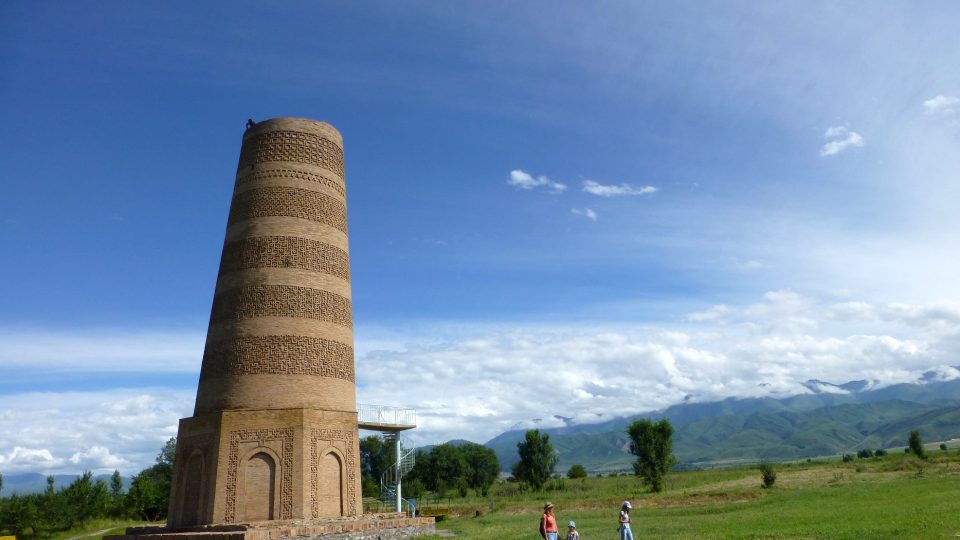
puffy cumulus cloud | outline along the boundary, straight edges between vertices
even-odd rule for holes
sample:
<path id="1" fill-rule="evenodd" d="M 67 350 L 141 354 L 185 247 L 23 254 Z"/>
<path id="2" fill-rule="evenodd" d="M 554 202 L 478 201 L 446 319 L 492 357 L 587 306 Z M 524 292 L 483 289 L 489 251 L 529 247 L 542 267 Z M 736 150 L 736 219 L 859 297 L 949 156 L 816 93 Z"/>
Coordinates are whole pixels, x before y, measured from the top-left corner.
<path id="1" fill-rule="evenodd" d="M 415 444 L 434 443 L 458 437 L 483 442 L 507 429 L 560 426 L 568 422 L 591 423 L 690 401 L 712 401 L 732 397 L 780 397 L 811 392 L 806 382 L 815 379 L 838 384 L 867 378 L 875 386 L 920 380 L 932 368 L 945 379 L 960 376 L 960 371 L 948 366 L 960 355 L 960 325 L 954 322 L 956 313 L 950 306 L 913 306 L 908 309 L 892 304 L 826 300 L 789 290 L 770 291 L 758 302 L 739 305 L 721 304 L 687 316 L 683 322 L 671 326 L 575 327 L 550 327 L 515 329 L 477 329 L 473 334 L 428 343 L 411 340 L 388 349 L 370 350 L 358 358 L 359 398 L 364 402 L 417 407 L 419 428 L 409 434 Z M 861 331 L 860 324 L 880 331 Z"/>
<path id="2" fill-rule="evenodd" d="M 960 98 L 953 96 L 938 95 L 935 97 L 924 101 L 923 106 L 926 114 L 934 114 L 951 115 L 960 111 Z"/>
<path id="3" fill-rule="evenodd" d="M 25 367 L 34 371 L 53 370 L 60 372 L 97 372 L 102 371 L 186 373 L 198 371 L 204 344 L 204 334 L 197 332 L 128 332 L 106 330 L 74 331 L 18 331 L 0 328 L 0 364 L 8 368 Z"/>
<path id="4" fill-rule="evenodd" d="M 593 210 L 589 208 L 579 209 L 574 208 L 570 210 L 572 214 L 582 216 L 593 221 L 597 221 L 598 217 L 597 213 Z"/>
<path id="5" fill-rule="evenodd" d="M 191 414 L 194 392 L 166 389 L 113 389 L 102 392 L 25 393 L 0 396 L 0 432 L 5 433 L 0 443 L 0 467 L 5 473 L 38 472 L 46 474 L 73 473 L 89 470 L 99 473 L 108 473 L 118 468 L 123 474 L 133 474 L 152 464 L 164 442 L 171 437 L 176 436 L 178 420 Z"/>
<path id="6" fill-rule="evenodd" d="M 555 193 L 560 193 L 568 189 L 565 184 L 553 181 L 545 176 L 540 176 L 536 177 L 522 170 L 518 169 L 510 172 L 507 183 L 519 189 L 527 190 L 531 190 L 538 187 L 544 187 Z"/>
<path id="7" fill-rule="evenodd" d="M 823 137 L 829 141 L 821 147 L 820 156 L 830 156 L 838 154 L 852 147 L 863 147 L 865 144 L 865 140 L 862 135 L 843 126 L 834 126 L 827 129 Z"/>
<path id="8" fill-rule="evenodd" d="M 9 473 L 24 472 L 47 471 L 58 469 L 63 466 L 65 460 L 61 458 L 55 458 L 49 450 L 43 449 L 26 448 L 18 446 L 13 447 L 4 453 L 0 453 L 0 466 L 2 470 Z"/>
<path id="9" fill-rule="evenodd" d="M 85 451 L 74 453 L 69 460 L 73 465 L 79 466 L 86 470 L 96 470 L 127 468 L 130 464 L 128 461 L 120 457 L 113 455 L 108 448 L 98 445 L 94 445 Z"/>
<path id="10" fill-rule="evenodd" d="M 651 195 L 657 192 L 658 188 L 647 185 L 639 187 L 635 187 L 626 183 L 618 185 L 604 185 L 591 180 L 585 180 L 583 183 L 583 191 L 594 195 L 606 197 Z"/>
<path id="11" fill-rule="evenodd" d="M 690 363 L 710 353 L 686 346 L 677 334 L 659 335 L 659 341 L 644 336 L 612 331 L 574 332 L 558 331 L 504 331 L 432 345 L 410 345 L 396 351 L 374 351 L 357 360 L 361 401 L 375 403 L 401 402 L 419 408 L 420 426 L 413 436 L 427 442 L 462 436 L 482 442 L 516 424 L 540 419 L 542 426 L 550 425 L 553 413 L 571 417 L 578 422 L 593 422 L 633 412 L 667 405 L 695 386 L 686 371 Z M 657 389 L 663 380 L 672 380 L 683 387 Z"/>

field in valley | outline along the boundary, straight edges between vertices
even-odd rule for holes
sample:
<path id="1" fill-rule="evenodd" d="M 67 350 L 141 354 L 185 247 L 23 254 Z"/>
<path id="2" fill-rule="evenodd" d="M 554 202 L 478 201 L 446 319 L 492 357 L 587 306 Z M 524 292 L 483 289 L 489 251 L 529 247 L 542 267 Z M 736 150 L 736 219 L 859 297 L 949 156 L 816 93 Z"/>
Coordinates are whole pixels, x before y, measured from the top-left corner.
<path id="1" fill-rule="evenodd" d="M 620 503 L 627 498 L 634 504 L 633 529 L 636 538 L 857 539 L 960 538 L 960 453 L 951 449 L 948 453 L 932 449 L 930 461 L 922 461 L 910 455 L 898 454 L 843 463 L 839 461 L 784 464 L 776 465 L 778 474 L 774 487 L 762 489 L 759 471 L 750 467 L 671 473 L 665 493 L 649 494 L 636 477 L 628 476 L 552 481 L 550 489 L 539 493 L 516 493 L 516 484 L 497 484 L 489 498 L 452 499 L 444 506 L 449 514 L 437 527 L 455 533 L 458 538 L 499 538 L 508 539 L 539 538 L 538 523 L 544 501 L 556 503 L 558 523 L 576 520 L 583 539 L 619 538 L 615 527 Z"/>

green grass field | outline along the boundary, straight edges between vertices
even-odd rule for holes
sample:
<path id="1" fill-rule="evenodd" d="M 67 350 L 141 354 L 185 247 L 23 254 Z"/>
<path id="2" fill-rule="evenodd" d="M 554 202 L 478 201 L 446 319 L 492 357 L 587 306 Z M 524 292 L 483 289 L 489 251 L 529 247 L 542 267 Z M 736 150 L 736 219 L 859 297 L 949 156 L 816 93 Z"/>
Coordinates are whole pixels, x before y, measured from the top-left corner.
<path id="1" fill-rule="evenodd" d="M 460 538 L 538 539 L 538 522 L 544 500 L 556 503 L 558 523 L 576 520 L 583 539 L 620 538 L 615 530 L 620 501 L 630 499 L 634 506 L 632 530 L 637 538 L 733 538 L 860 539 L 949 538 L 960 537 L 960 456 L 956 452 L 936 453 L 928 463 L 903 454 L 848 462 L 779 464 L 775 487 L 762 490 L 758 470 L 750 468 L 671 473 L 666 493 L 649 494 L 635 477 L 596 478 L 563 481 L 563 488 L 539 493 L 512 494 L 506 485 L 496 485 L 495 494 L 486 499 L 463 499 L 450 503 L 450 517 L 438 524 L 438 528 L 451 530 Z"/>

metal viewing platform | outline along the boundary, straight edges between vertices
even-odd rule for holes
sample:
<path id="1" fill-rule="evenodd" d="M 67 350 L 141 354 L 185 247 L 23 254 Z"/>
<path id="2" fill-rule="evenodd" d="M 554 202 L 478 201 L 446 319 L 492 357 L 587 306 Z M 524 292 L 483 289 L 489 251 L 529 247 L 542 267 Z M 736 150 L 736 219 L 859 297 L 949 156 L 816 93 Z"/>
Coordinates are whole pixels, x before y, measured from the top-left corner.
<path id="1" fill-rule="evenodd" d="M 416 428 L 416 409 L 363 404 L 357 404 L 358 429 L 395 432 Z"/>

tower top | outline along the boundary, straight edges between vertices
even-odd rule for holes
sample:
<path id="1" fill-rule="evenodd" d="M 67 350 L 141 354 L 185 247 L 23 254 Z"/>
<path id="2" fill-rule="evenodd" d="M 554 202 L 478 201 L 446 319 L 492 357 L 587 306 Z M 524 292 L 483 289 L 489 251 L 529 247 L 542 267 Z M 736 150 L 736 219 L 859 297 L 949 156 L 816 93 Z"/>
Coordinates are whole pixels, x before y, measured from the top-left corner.
<path id="1" fill-rule="evenodd" d="M 279 117 L 251 123 L 248 127 L 243 136 L 244 140 L 250 137 L 258 135 L 268 131 L 293 131 L 310 133 L 329 138 L 342 147 L 343 141 L 342 135 L 335 127 L 328 123 L 310 119 L 291 117 Z"/>

